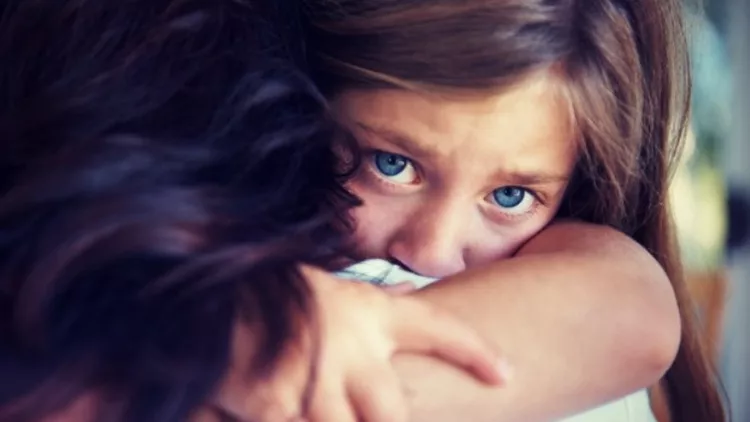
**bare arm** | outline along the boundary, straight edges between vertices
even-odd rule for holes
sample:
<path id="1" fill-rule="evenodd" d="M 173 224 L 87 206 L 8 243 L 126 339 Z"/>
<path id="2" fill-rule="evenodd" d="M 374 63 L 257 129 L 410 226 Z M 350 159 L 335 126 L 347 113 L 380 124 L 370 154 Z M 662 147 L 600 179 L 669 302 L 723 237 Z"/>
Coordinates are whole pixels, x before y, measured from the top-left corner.
<path id="1" fill-rule="evenodd" d="M 576 413 L 655 383 L 671 364 L 679 343 L 680 324 L 677 307 L 669 281 L 657 262 L 631 239 L 610 229 L 577 223 L 559 223 L 547 229 L 523 248 L 516 257 L 449 278 L 415 294 L 435 305 L 451 311 L 497 345 L 513 366 L 513 380 L 500 389 L 483 386 L 453 368 L 423 357 L 399 356 L 394 363 L 405 384 L 414 422 L 451 422 L 469 420 L 474 422 L 545 421 Z"/>

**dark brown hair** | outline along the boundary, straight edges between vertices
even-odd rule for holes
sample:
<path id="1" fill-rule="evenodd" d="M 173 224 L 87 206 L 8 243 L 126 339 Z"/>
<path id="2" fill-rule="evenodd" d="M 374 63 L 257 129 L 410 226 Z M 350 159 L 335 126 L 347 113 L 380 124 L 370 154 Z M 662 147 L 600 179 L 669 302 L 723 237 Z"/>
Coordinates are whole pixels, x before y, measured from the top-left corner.
<path id="1" fill-rule="evenodd" d="M 683 332 L 677 359 L 664 377 L 674 421 L 716 422 L 725 419 L 715 376 L 705 359 L 693 319 L 694 308 L 687 294 L 674 239 L 667 194 L 672 168 L 686 130 L 690 95 L 690 76 L 679 0 L 486 0 L 465 1 L 437 0 L 305 0 L 310 21 L 309 47 L 317 80 L 329 96 L 349 88 L 396 88 L 445 92 L 497 92 L 537 71 L 549 70 L 561 75 L 580 137 L 580 159 L 559 217 L 573 217 L 593 223 L 612 226 L 631 236 L 657 258 L 670 277 L 681 309 Z"/>
<path id="2" fill-rule="evenodd" d="M 209 397 L 228 368 L 232 328 L 240 319 L 257 326 L 256 378 L 268 373 L 287 342 L 296 335 L 299 317 L 315 317 L 307 285 L 297 271 L 299 262 L 328 267 L 340 253 L 348 208 L 355 201 L 342 187 L 343 178 L 331 149 L 332 130 L 323 98 L 302 73 L 302 47 L 292 1 L 187 0 L 67 1 L 5 0 L 0 7 L 0 322 L 0 421 L 30 422 L 55 414 L 88 392 L 101 398 L 94 421 L 182 422 Z"/>

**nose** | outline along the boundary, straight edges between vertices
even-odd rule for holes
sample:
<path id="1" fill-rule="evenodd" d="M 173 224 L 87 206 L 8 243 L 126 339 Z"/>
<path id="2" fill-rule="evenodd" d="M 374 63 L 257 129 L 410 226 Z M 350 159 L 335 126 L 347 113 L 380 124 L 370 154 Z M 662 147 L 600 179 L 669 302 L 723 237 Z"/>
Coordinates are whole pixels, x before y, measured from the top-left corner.
<path id="1" fill-rule="evenodd" d="M 440 278 L 448 276 L 464 270 L 466 266 L 465 262 L 468 228 L 467 214 L 460 209 L 460 204 L 442 203 L 444 204 L 426 204 L 420 208 L 407 219 L 399 229 L 394 232 L 388 243 L 388 253 L 391 258 L 406 266 L 409 270 L 425 276 Z"/>

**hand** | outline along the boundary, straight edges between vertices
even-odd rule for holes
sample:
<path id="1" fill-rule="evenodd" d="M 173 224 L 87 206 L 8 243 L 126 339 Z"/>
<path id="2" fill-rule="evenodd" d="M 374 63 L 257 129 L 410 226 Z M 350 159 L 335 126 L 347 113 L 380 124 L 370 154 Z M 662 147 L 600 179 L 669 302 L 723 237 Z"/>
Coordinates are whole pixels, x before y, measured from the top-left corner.
<path id="1" fill-rule="evenodd" d="M 320 320 L 321 342 L 320 358 L 317 362 L 317 378 L 311 404 L 304 420 L 311 422 L 401 422 L 407 420 L 408 410 L 400 381 L 391 365 L 391 357 L 397 353 L 413 353 L 434 356 L 447 363 L 461 368 L 485 383 L 499 385 L 503 381 L 501 371 L 504 366 L 494 351 L 471 330 L 449 315 L 405 294 L 391 295 L 374 286 L 338 279 L 328 273 L 312 268 L 305 268 L 304 273 L 310 282 L 316 298 Z M 300 415 L 299 403 L 310 364 L 309 348 L 292 347 L 279 368 L 265 387 L 263 397 L 275 396 L 274 405 L 262 410 L 263 421 L 289 421 L 292 416 Z M 408 285 L 398 289 L 408 290 Z"/>
<path id="2" fill-rule="evenodd" d="M 501 370 L 507 366 L 502 364 L 496 353 L 471 330 L 446 313 L 436 309 L 407 294 L 390 294 L 375 286 L 340 279 L 317 269 L 305 268 L 303 272 L 311 284 L 318 306 L 321 351 L 318 360 L 313 363 L 309 338 L 292 343 L 268 382 L 248 388 L 243 384 L 250 353 L 242 347 L 252 342 L 251 330 L 240 327 L 236 333 L 232 369 L 219 394 L 218 406 L 241 419 L 251 419 L 266 422 L 288 422 L 305 412 L 300 407 L 311 364 L 316 366 L 317 376 L 310 405 L 304 421 L 311 422 L 405 422 L 408 417 L 408 410 L 400 381 L 391 365 L 391 357 L 397 353 L 413 353 L 434 356 L 447 363 L 461 368 L 485 383 L 499 385 L 503 380 Z M 409 290 L 407 284 L 398 289 Z"/>
<path id="3" fill-rule="evenodd" d="M 409 290 L 410 282 L 390 288 L 401 295 L 389 295 L 375 286 L 339 280 L 324 272 L 312 270 L 307 273 L 317 297 L 325 331 L 318 383 L 307 419 L 312 422 L 398 422 L 408 420 L 408 410 L 400 381 L 391 365 L 390 358 L 396 353 L 413 353 L 430 355 L 463 369 L 485 382 L 498 385 L 503 381 L 498 356 L 471 330 L 449 315 L 431 307 L 415 298 L 402 293 Z"/>

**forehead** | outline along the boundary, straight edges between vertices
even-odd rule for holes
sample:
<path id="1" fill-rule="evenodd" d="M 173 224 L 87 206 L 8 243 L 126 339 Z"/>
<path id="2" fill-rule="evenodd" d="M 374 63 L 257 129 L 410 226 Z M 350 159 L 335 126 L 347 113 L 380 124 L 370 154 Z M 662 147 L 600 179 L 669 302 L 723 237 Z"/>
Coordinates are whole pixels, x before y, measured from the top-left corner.
<path id="1" fill-rule="evenodd" d="M 576 145 L 570 109 L 558 81 L 545 74 L 533 75 L 503 92 L 487 95 L 462 97 L 433 95 L 400 90 L 361 90 L 345 92 L 335 101 L 335 109 L 344 122 L 356 131 L 397 141 L 407 147 L 409 154 L 415 150 L 436 160 L 471 162 L 477 164 L 509 171 L 548 171 L 567 174 L 571 172 L 576 153 Z"/>

